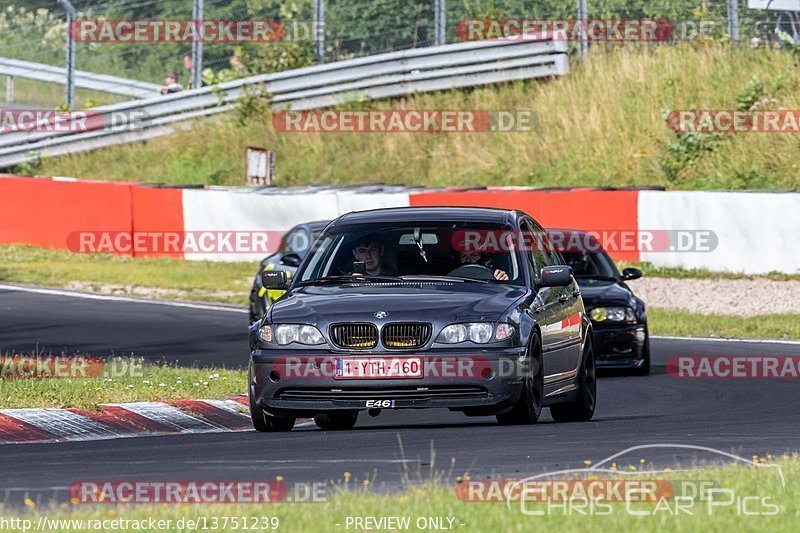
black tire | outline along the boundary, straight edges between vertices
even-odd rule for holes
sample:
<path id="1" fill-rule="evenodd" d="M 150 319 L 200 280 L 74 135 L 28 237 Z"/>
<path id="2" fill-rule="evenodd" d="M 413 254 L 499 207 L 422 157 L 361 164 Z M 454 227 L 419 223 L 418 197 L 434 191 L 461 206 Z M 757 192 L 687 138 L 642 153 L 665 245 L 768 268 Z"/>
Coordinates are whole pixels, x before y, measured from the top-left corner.
<path id="1" fill-rule="evenodd" d="M 566 422 L 587 421 L 591 420 L 595 412 L 596 400 L 596 370 L 591 335 L 588 335 L 578 376 L 578 387 L 576 398 L 568 403 L 552 406 L 550 410 L 552 418 L 557 422 Z"/>
<path id="2" fill-rule="evenodd" d="M 651 355 L 650 342 L 649 331 L 647 326 L 645 323 L 645 340 L 643 350 L 643 359 L 644 363 L 642 367 L 635 369 L 633 373 L 638 376 L 646 376 L 650 374 L 651 368 Z"/>
<path id="3" fill-rule="evenodd" d="M 496 416 L 499 425 L 518 425 L 533 424 L 537 422 L 541 414 L 544 392 L 541 346 L 541 342 L 538 336 L 534 336 L 528 351 L 527 368 L 523 389 L 518 401 L 510 411 Z"/>
<path id="4" fill-rule="evenodd" d="M 335 412 L 322 413 L 314 416 L 314 421 L 318 428 L 325 430 L 348 430 L 353 428 L 356 424 L 358 416 L 358 411 L 345 411 Z"/>
<path id="5" fill-rule="evenodd" d="M 267 414 L 259 407 L 255 403 L 251 394 L 249 400 L 249 406 L 252 423 L 255 430 L 259 432 L 287 432 L 292 430 L 297 419 L 293 417 L 275 417 Z"/>

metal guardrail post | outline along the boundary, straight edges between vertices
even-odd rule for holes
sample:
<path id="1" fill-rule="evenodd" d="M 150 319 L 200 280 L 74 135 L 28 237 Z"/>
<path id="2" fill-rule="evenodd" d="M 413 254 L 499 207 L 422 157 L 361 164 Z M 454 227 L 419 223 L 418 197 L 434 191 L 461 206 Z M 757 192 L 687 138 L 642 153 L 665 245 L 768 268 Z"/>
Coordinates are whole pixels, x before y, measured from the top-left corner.
<path id="1" fill-rule="evenodd" d="M 738 43 L 740 42 L 740 27 L 738 5 L 739 4 L 738 0 L 727 0 L 727 10 L 728 18 L 729 34 L 733 42 Z"/>
<path id="2" fill-rule="evenodd" d="M 202 87 L 203 53 L 203 44 L 202 37 L 195 39 L 192 43 L 192 81 L 191 88 L 196 89 Z M 193 22 L 196 26 L 196 30 L 195 35 L 202 35 L 201 28 L 204 12 L 204 7 L 203 0 L 193 0 Z"/>
<path id="3" fill-rule="evenodd" d="M 436 46 L 444 45 L 446 41 L 446 0 L 434 0 L 434 28 L 435 36 L 434 40 Z"/>
<path id="4" fill-rule="evenodd" d="M 588 9 L 587 0 L 578 0 L 578 8 L 577 19 L 582 28 L 580 35 L 579 48 L 580 58 L 585 59 L 588 54 L 588 45 L 589 47 L 587 31 L 588 20 Z"/>
<path id="5" fill-rule="evenodd" d="M 76 11 L 70 0 L 58 0 L 65 7 L 67 23 L 66 42 L 66 102 L 67 106 L 71 108 L 74 102 L 75 90 L 74 69 L 75 71 L 75 41 L 72 36 L 73 24 L 75 20 Z"/>
<path id="6" fill-rule="evenodd" d="M 314 3 L 313 26 L 314 37 L 314 54 L 316 63 L 322 63 L 324 59 L 325 22 L 325 4 L 324 0 L 315 0 Z"/>
<path id="7" fill-rule="evenodd" d="M 9 75 L 6 78 L 6 103 L 10 103 L 14 101 L 14 77 Z"/>

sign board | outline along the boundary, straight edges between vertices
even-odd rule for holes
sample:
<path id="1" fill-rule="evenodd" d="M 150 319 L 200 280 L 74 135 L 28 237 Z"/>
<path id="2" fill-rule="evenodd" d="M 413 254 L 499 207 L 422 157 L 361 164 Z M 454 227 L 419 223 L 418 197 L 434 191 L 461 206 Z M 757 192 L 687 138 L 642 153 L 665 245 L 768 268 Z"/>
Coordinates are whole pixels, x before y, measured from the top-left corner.
<path id="1" fill-rule="evenodd" d="M 800 0 L 748 0 L 748 8 L 753 9 L 759 9 L 781 11 L 800 11 Z"/>
<path id="2" fill-rule="evenodd" d="M 253 185 L 271 185 L 274 178 L 275 166 L 275 153 L 262 148 L 252 147 L 247 147 L 246 152 L 246 183 Z"/>

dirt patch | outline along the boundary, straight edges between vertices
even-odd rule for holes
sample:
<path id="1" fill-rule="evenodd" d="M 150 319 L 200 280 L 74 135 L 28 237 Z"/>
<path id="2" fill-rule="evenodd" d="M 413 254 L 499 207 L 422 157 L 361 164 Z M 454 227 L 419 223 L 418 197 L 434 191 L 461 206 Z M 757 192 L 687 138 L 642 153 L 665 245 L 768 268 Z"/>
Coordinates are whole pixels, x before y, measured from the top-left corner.
<path id="1" fill-rule="evenodd" d="M 673 310 L 682 310 L 695 313 L 746 316 L 791 313 L 800 313 L 800 281 L 773 281 L 765 279 L 689 279 L 649 278 L 645 277 L 628 283 L 634 292 L 645 301 L 648 307 Z"/>

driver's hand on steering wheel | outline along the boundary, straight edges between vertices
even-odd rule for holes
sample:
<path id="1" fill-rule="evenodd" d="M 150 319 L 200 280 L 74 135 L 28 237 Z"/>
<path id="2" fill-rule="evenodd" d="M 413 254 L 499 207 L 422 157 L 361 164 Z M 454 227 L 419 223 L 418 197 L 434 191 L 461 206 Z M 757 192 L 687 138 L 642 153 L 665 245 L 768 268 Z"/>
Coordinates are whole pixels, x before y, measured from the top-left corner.
<path id="1" fill-rule="evenodd" d="M 507 273 L 497 268 L 494 272 L 494 278 L 499 281 L 508 281 L 509 277 Z"/>

